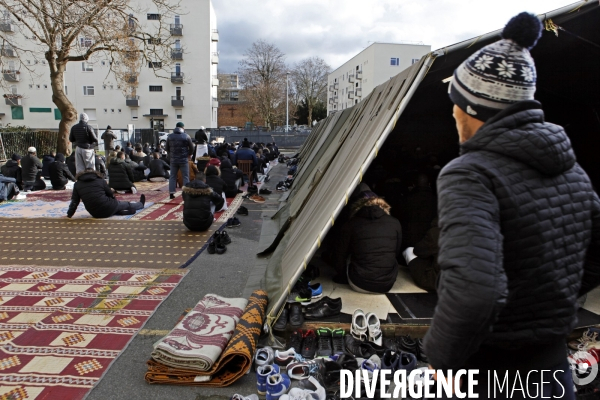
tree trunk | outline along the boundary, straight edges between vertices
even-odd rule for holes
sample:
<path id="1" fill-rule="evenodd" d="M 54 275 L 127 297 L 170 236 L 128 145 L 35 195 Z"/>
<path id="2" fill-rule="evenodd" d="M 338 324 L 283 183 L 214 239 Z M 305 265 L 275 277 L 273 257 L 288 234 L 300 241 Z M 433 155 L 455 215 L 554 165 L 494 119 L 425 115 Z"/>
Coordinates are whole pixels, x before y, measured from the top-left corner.
<path id="1" fill-rule="evenodd" d="M 312 116 L 313 106 L 307 103 L 308 113 L 308 123 L 309 129 L 312 128 Z"/>
<path id="2" fill-rule="evenodd" d="M 61 113 L 61 120 L 59 124 L 59 133 L 57 147 L 57 153 L 62 153 L 66 156 L 70 155 L 72 151 L 72 147 L 69 141 L 70 128 L 77 121 L 77 111 L 66 95 L 64 89 L 64 73 L 66 65 L 64 64 L 58 64 L 56 71 L 51 72 L 52 101 L 57 107 Z"/>

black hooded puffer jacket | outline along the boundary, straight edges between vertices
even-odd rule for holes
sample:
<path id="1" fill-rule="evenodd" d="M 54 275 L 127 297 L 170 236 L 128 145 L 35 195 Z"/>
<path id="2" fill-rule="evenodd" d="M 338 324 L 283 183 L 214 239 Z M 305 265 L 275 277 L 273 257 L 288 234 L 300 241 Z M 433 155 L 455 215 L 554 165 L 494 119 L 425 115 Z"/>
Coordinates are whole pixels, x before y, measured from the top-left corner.
<path id="1" fill-rule="evenodd" d="M 389 215 L 390 207 L 383 199 L 377 198 L 358 199 L 352 206 L 352 218 L 343 226 L 339 242 L 334 254 L 334 261 L 338 271 L 344 270 L 348 254 L 351 259 L 348 272 L 350 281 L 361 289 L 372 292 L 385 293 L 393 287 L 398 273 L 397 257 L 401 254 L 402 232 L 400 222 L 395 218 Z"/>
<path id="2" fill-rule="evenodd" d="M 76 176 L 77 181 L 74 186 L 71 202 L 68 209 L 67 215 L 72 218 L 80 202 L 83 201 L 86 210 L 95 218 L 107 218 L 113 215 L 116 211 L 119 204 L 107 183 L 96 171 L 92 172 L 82 172 Z"/>
<path id="3" fill-rule="evenodd" d="M 231 162 L 227 159 L 222 159 L 221 164 L 221 179 L 226 183 L 225 192 L 227 198 L 234 197 L 237 195 L 237 191 L 236 180 L 243 178 L 243 174 L 241 170 L 237 169 L 233 170 Z"/>
<path id="4" fill-rule="evenodd" d="M 184 225 L 190 230 L 195 231 L 206 231 L 212 225 L 214 217 L 211 211 L 211 204 L 215 205 L 215 210 L 220 210 L 223 206 L 224 200 L 220 195 L 216 193 L 205 183 L 199 180 L 194 180 L 183 187 L 182 196 L 184 201 L 183 220 Z"/>
<path id="5" fill-rule="evenodd" d="M 462 368 L 473 353 L 492 347 L 499 349 L 532 349 L 540 355 L 544 348 L 560 349 L 548 352 L 543 364 L 556 365 L 566 358 L 564 339 L 576 325 L 576 299 L 600 283 L 600 203 L 587 175 L 577 163 L 569 140 L 562 127 L 544 121 L 544 114 L 538 101 L 524 101 L 507 108 L 486 122 L 473 137 L 461 145 L 461 156 L 443 168 L 438 180 L 439 221 L 441 229 L 438 260 L 441 270 L 437 291 L 439 297 L 433 321 L 425 339 L 425 350 L 431 364 L 435 369 Z M 518 360 L 512 359 L 512 366 L 532 359 L 522 353 Z"/>
<path id="6" fill-rule="evenodd" d="M 134 187 L 134 177 L 132 169 L 127 167 L 126 163 L 122 159 L 118 158 L 112 158 L 108 167 L 109 177 L 109 186 L 116 190 L 130 190 L 133 185 Z"/>

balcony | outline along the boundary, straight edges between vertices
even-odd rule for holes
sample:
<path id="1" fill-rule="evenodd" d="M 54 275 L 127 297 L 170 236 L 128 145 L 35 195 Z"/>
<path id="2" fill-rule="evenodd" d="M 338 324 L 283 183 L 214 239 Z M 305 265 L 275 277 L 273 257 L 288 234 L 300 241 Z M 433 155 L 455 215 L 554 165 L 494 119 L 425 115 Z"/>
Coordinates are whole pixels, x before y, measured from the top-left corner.
<path id="1" fill-rule="evenodd" d="M 362 97 L 362 90 L 361 88 L 357 88 L 356 87 L 355 92 L 356 97 Z"/>
<path id="2" fill-rule="evenodd" d="M 334 98 L 329 98 L 329 104 L 333 104 L 334 102 Z"/>
<path id="3" fill-rule="evenodd" d="M 1 55 L 5 57 L 16 57 L 16 53 L 15 53 L 14 49 L 10 48 L 2 48 L 1 51 Z"/>
<path id="4" fill-rule="evenodd" d="M 338 102 L 338 96 L 334 96 L 333 98 L 333 102 L 335 103 Z"/>
<path id="5" fill-rule="evenodd" d="M 219 80 L 217 75 L 213 75 L 212 78 L 212 86 L 219 86 Z"/>
<path id="6" fill-rule="evenodd" d="M 170 27 L 170 32 L 172 36 L 182 36 L 183 25 L 181 24 L 171 24 Z"/>
<path id="7" fill-rule="evenodd" d="M 213 29 L 211 35 L 211 40 L 214 42 L 218 42 L 219 40 L 219 34 L 217 29 Z"/>
<path id="8" fill-rule="evenodd" d="M 133 107 L 139 107 L 139 96 L 126 96 L 126 106 Z"/>
<path id="9" fill-rule="evenodd" d="M 171 51 L 171 58 L 174 60 L 183 60 L 183 51 L 180 49 L 176 49 Z"/>
<path id="10" fill-rule="evenodd" d="M 171 103 L 172 106 L 175 107 L 183 107 L 184 103 L 184 96 L 172 96 Z"/>
<path id="11" fill-rule="evenodd" d="M 218 108 L 219 104 L 218 102 L 218 98 L 214 98 L 213 96 L 212 101 L 212 107 L 214 108 Z"/>
<path id="12" fill-rule="evenodd" d="M 20 71 L 12 70 L 3 70 L 3 77 L 5 81 L 12 82 L 19 82 L 20 80 Z"/>
<path id="13" fill-rule="evenodd" d="M 219 62 L 219 53 L 213 51 L 211 59 L 212 64 L 218 64 Z"/>
<path id="14" fill-rule="evenodd" d="M 361 71 L 356 71 L 356 79 L 361 80 L 362 80 L 363 76 L 363 72 Z"/>
<path id="15" fill-rule="evenodd" d="M 5 100 L 5 104 L 11 106 L 22 106 L 22 95 L 16 94 L 5 94 L 4 96 Z"/>
<path id="16" fill-rule="evenodd" d="M 331 92 L 335 91 L 335 89 L 334 85 L 329 85 L 329 91 L 333 91 Z"/>
<path id="17" fill-rule="evenodd" d="M 172 72 L 171 75 L 171 82 L 174 83 L 183 83 L 184 79 L 184 74 L 181 72 Z"/>
<path id="18" fill-rule="evenodd" d="M 350 99 L 354 99 L 354 91 L 349 91 L 348 94 L 348 98 Z"/>
<path id="19" fill-rule="evenodd" d="M 353 83 L 355 82 L 355 76 L 354 74 L 350 74 L 348 77 L 348 82 Z"/>
<path id="20" fill-rule="evenodd" d="M 339 83 L 337 82 L 332 86 L 334 86 L 334 90 L 339 90 Z"/>
<path id="21" fill-rule="evenodd" d="M 5 22 L 1 23 L 0 24 L 0 31 L 5 32 L 15 32 L 15 25 L 11 23 Z"/>

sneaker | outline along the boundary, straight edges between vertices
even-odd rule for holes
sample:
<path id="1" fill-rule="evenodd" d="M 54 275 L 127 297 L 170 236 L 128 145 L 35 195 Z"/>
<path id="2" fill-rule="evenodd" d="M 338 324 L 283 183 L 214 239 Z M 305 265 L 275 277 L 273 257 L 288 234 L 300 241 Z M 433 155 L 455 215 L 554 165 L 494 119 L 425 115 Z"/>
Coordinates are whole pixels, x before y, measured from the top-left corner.
<path id="1" fill-rule="evenodd" d="M 132 194 L 137 194 L 137 189 L 133 186 L 132 185 L 131 190 Z"/>
<path id="2" fill-rule="evenodd" d="M 248 186 L 247 191 L 250 194 L 256 194 L 258 191 L 258 189 L 256 185 L 252 185 L 254 186 Z"/>
<path id="3" fill-rule="evenodd" d="M 407 370 L 407 377 L 417 366 L 417 359 L 415 355 L 411 353 L 401 352 L 398 358 L 398 361 L 396 367 L 398 368 L 395 370 Z"/>
<path id="4" fill-rule="evenodd" d="M 304 318 L 302 312 L 302 308 L 300 304 L 296 303 L 292 303 L 290 306 L 289 319 L 290 325 L 295 328 L 301 327 L 304 322 Z"/>
<path id="5" fill-rule="evenodd" d="M 175 194 L 174 193 L 170 193 L 170 199 L 175 199 Z"/>
<path id="6" fill-rule="evenodd" d="M 285 331 L 288 322 L 289 316 L 289 311 L 288 309 L 285 305 L 284 308 L 275 324 L 273 325 L 273 329 L 277 331 Z"/>
<path id="7" fill-rule="evenodd" d="M 308 286 L 311 291 L 311 297 L 312 299 L 316 299 L 322 297 L 323 289 L 321 284 L 319 283 L 315 283 L 317 284 L 308 285 Z"/>
<path id="8" fill-rule="evenodd" d="M 258 194 L 263 195 L 268 195 L 272 194 L 272 191 L 266 188 L 261 188 L 258 193 Z"/>
<path id="9" fill-rule="evenodd" d="M 381 369 L 387 370 L 391 370 L 393 374 L 398 368 L 397 366 L 399 362 L 399 355 L 402 353 L 395 352 L 391 350 L 386 350 L 386 351 L 381 359 Z"/>
<path id="10" fill-rule="evenodd" d="M 248 209 L 246 207 L 242 206 L 240 206 L 237 212 L 237 214 L 247 216 L 248 214 Z"/>
<path id="11" fill-rule="evenodd" d="M 259 195 L 256 194 L 251 196 L 248 199 L 257 203 L 264 203 L 266 201 L 265 198 Z"/>
<path id="12" fill-rule="evenodd" d="M 289 390 L 291 383 L 290 379 L 287 374 L 275 374 L 267 376 L 267 385 L 266 400 L 279 400 L 279 398 Z"/>
<path id="13" fill-rule="evenodd" d="M 286 366 L 294 361 L 304 361 L 303 357 L 298 353 L 297 353 L 293 347 L 289 349 L 284 351 L 275 350 L 275 364 L 282 366 Z"/>
<path id="14" fill-rule="evenodd" d="M 364 346 L 362 341 L 357 339 L 351 335 L 344 335 L 344 345 L 347 352 L 357 357 L 364 358 L 368 358 L 375 354 L 374 350 L 366 346 Z"/>
<path id="15" fill-rule="evenodd" d="M 274 352 L 272 348 L 267 346 L 267 347 L 257 349 L 254 359 L 256 368 L 258 371 L 258 367 L 266 365 L 272 365 L 274 361 L 274 356 L 275 358 Z"/>
<path id="16" fill-rule="evenodd" d="M 207 252 L 210 254 L 215 254 L 216 250 L 216 241 L 214 240 L 212 240 L 207 247 Z"/>
<path id="17" fill-rule="evenodd" d="M 338 301 L 332 301 L 332 299 L 325 301 L 317 306 L 308 308 L 305 313 L 305 318 L 307 319 L 318 320 L 329 317 L 335 316 L 340 314 L 342 307 L 341 297 L 340 299 L 334 299 Z M 319 302 L 315 303 L 318 304 Z"/>
<path id="18" fill-rule="evenodd" d="M 220 234 L 220 242 L 225 245 L 227 245 L 231 243 L 231 240 L 227 232 L 228 231 L 223 230 Z"/>
<path id="19" fill-rule="evenodd" d="M 333 354 L 332 337 L 332 332 L 330 328 L 321 328 L 317 329 L 318 344 L 317 357 L 327 357 Z"/>
<path id="20" fill-rule="evenodd" d="M 378 317 L 373 313 L 368 313 L 365 317 L 367 321 L 368 331 L 368 341 L 374 343 L 379 346 L 382 346 L 382 333 L 380 327 L 380 322 Z"/>
<path id="21" fill-rule="evenodd" d="M 120 190 L 116 190 L 116 193 L 121 194 L 125 194 L 126 192 L 127 191 Z M 24 192 L 28 192 L 30 191 L 26 191 Z"/>
<path id="22" fill-rule="evenodd" d="M 361 309 L 356 309 L 353 314 L 351 327 L 350 332 L 353 337 L 359 340 L 366 340 L 368 337 L 368 330 L 367 321 L 366 317 L 364 313 Z"/>
<path id="23" fill-rule="evenodd" d="M 322 379 L 325 369 L 324 361 L 318 358 L 318 359 L 303 361 L 298 361 L 290 363 L 286 368 L 288 376 L 292 379 L 302 380 L 307 379 L 312 376 L 317 377 Z"/>
<path id="24" fill-rule="evenodd" d="M 341 308 L 341 304 L 342 304 L 341 298 L 337 298 L 331 299 L 330 297 L 326 296 L 314 303 L 311 303 L 305 307 L 305 311 L 308 312 L 314 309 L 316 309 L 322 306 L 323 304 L 328 303 L 330 307 L 335 308 Z"/>
<path id="25" fill-rule="evenodd" d="M 276 186 L 276 191 L 284 192 L 288 190 L 288 189 L 283 183 L 280 185 Z"/>
<path id="26" fill-rule="evenodd" d="M 398 344 L 401 351 L 406 352 L 412 353 L 413 354 L 417 354 L 417 342 L 408 335 L 404 335 L 397 339 Z"/>
<path id="27" fill-rule="evenodd" d="M 332 350 L 333 354 L 343 354 L 346 352 L 344 338 L 345 333 L 344 329 L 336 329 L 332 331 Z"/>
<path id="28" fill-rule="evenodd" d="M 302 346 L 301 350 L 301 354 L 304 358 L 311 359 L 315 356 L 317 348 L 317 338 L 315 332 L 312 330 L 308 330 L 303 336 Z"/>
<path id="29" fill-rule="evenodd" d="M 222 240 L 218 240 L 215 246 L 215 249 L 216 253 L 221 255 L 225 253 L 227 249 L 225 245 L 220 241 Z"/>
<path id="30" fill-rule="evenodd" d="M 254 394 L 251 394 L 247 396 L 245 396 L 238 394 L 234 394 L 231 398 L 230 400 L 259 400 L 259 399 L 258 395 Z"/>
<path id="31" fill-rule="evenodd" d="M 280 400 L 327 400 L 326 391 L 325 389 L 318 380 L 311 376 L 306 380 L 301 383 L 307 382 L 310 388 L 306 387 L 295 387 L 291 389 L 287 394 L 281 396 Z"/>
<path id="32" fill-rule="evenodd" d="M 226 227 L 229 228 L 233 227 L 232 226 L 232 218 L 229 218 L 226 223 Z"/>
<path id="33" fill-rule="evenodd" d="M 312 291 L 307 287 L 300 287 L 302 288 L 297 288 L 293 289 L 291 294 L 288 297 L 288 303 L 301 302 L 299 303 L 305 302 L 309 302 L 312 298 Z"/>
<path id="34" fill-rule="evenodd" d="M 301 329 L 295 329 L 291 334 L 289 339 L 288 346 L 291 350 L 292 347 L 297 353 L 301 353 L 302 349 L 302 345 L 303 333 Z"/>
<path id="35" fill-rule="evenodd" d="M 280 369 L 278 365 L 262 365 L 256 369 L 257 383 L 257 390 L 258 394 L 264 396 L 267 392 L 267 378 L 272 375 L 280 373 Z"/>
<path id="36" fill-rule="evenodd" d="M 232 217 L 234 218 L 231 218 L 231 227 L 238 227 L 242 224 L 241 223 L 236 217 Z"/>

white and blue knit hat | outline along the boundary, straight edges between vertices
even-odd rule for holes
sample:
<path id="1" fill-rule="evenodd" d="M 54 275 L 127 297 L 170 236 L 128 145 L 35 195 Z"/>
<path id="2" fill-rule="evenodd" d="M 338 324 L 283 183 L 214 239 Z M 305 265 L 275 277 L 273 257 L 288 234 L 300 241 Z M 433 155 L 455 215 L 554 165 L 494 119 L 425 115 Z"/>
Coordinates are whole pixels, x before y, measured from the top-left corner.
<path id="1" fill-rule="evenodd" d="M 472 55 L 455 70 L 449 89 L 449 95 L 454 104 L 473 117 L 482 121 L 486 121 L 500 111 L 517 102 L 527 100 L 533 100 L 536 87 L 536 71 L 534 62 L 529 50 L 534 47 L 541 35 L 542 25 L 537 16 L 524 12 L 511 19 L 505 27 L 502 33 L 503 39 L 484 47 Z"/>

